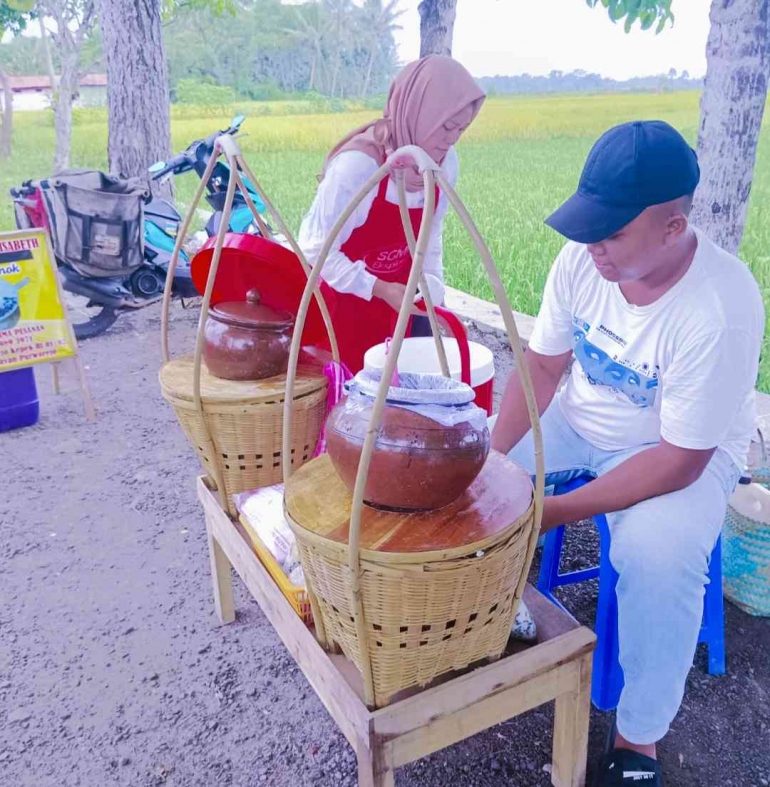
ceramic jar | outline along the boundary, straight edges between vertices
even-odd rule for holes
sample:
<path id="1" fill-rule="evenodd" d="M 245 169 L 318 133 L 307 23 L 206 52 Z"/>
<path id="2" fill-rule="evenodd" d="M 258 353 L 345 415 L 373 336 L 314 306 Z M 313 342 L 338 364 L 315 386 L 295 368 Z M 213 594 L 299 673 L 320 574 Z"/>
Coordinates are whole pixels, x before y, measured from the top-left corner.
<path id="1" fill-rule="evenodd" d="M 204 360 L 210 373 L 221 378 L 231 380 L 258 380 L 286 373 L 295 318 L 291 313 L 262 305 L 259 293 L 255 288 L 247 293 L 245 302 L 232 301 L 220 303 L 211 309 L 204 330 Z"/>
<path id="2" fill-rule="evenodd" d="M 431 510 L 451 504 L 464 493 L 482 469 L 490 448 L 490 436 L 483 414 L 452 425 L 445 425 L 412 409 L 407 409 L 387 401 L 378 431 L 364 495 L 365 502 L 373 507 L 409 511 Z M 341 479 L 352 492 L 375 398 L 359 394 L 342 399 L 330 413 L 326 426 L 327 451 Z M 387 396 L 398 399 L 397 389 L 391 388 Z"/>

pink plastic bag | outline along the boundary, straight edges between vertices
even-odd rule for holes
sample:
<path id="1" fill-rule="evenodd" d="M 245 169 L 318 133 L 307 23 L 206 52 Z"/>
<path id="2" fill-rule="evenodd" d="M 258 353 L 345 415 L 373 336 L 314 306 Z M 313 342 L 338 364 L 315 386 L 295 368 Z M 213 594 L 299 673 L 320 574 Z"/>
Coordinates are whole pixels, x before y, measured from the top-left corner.
<path id="1" fill-rule="evenodd" d="M 332 361 L 327 363 L 323 367 L 323 372 L 328 381 L 327 412 L 327 416 L 333 407 L 340 401 L 343 396 L 345 383 L 353 377 L 349 369 L 344 365 Z M 326 449 L 325 430 L 325 425 L 324 423 L 313 458 L 325 453 Z"/>

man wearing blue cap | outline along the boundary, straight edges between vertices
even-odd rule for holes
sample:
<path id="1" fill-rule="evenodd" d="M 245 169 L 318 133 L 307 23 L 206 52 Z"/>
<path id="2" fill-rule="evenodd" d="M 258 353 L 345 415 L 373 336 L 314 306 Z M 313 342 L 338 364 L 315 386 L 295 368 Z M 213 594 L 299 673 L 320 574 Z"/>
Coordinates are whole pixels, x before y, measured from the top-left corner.
<path id="1" fill-rule="evenodd" d="M 696 155 L 679 133 L 663 121 L 625 123 L 606 132 L 591 150 L 576 193 L 545 221 L 568 240 L 550 271 L 538 319 L 525 356 L 541 413 L 548 484 L 561 483 L 582 474 L 596 479 L 571 494 L 545 498 L 543 530 L 606 512 L 611 532 L 610 560 L 618 573 L 619 649 L 625 682 L 616 715 L 617 732 L 599 771 L 599 787 L 663 784 L 655 747 L 678 712 L 698 638 L 709 557 L 719 535 L 728 502 L 745 463 L 755 424 L 754 391 L 764 327 L 764 308 L 757 284 L 746 266 L 689 224 L 688 217 L 700 175 Z M 492 446 L 526 467 L 534 464 L 526 407 L 518 374 L 511 375 L 492 435 Z M 573 355 L 574 359 L 566 384 L 556 392 Z"/>

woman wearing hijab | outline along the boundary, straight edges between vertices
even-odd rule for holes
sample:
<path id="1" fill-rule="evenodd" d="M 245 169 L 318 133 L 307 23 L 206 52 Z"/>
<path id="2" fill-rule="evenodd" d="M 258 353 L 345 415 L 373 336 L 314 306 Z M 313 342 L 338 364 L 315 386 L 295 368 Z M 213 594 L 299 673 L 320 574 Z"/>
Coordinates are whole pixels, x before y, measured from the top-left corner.
<path id="1" fill-rule="evenodd" d="M 299 243 L 313 266 L 330 231 L 348 203 L 393 151 L 405 145 L 419 145 L 438 163 L 454 188 L 460 167 L 454 145 L 478 114 L 486 95 L 466 69 L 450 57 L 432 55 L 407 65 L 393 81 L 383 117 L 352 132 L 335 146 L 325 161 L 316 197 L 300 229 Z M 402 302 L 412 262 L 398 206 L 398 191 L 393 177 L 383 179 L 379 188 L 367 196 L 343 227 L 323 267 L 322 278 L 336 293 L 333 319 L 342 361 L 354 375 L 362 369 L 365 351 L 391 335 Z M 423 269 L 433 302 L 440 305 L 444 301 L 442 234 L 448 199 L 437 191 L 436 212 Z M 405 169 L 407 205 L 416 236 L 419 229 L 424 203 L 423 178 L 413 169 Z"/>

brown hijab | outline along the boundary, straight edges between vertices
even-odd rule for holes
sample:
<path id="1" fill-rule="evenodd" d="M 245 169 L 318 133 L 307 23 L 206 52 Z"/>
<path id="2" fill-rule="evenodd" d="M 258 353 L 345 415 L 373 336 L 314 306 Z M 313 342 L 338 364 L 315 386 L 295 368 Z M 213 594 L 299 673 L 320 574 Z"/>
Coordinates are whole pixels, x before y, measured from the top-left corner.
<path id="1" fill-rule="evenodd" d="M 425 140 L 442 125 L 470 105 L 474 108 L 471 121 L 477 116 L 486 97 L 484 92 L 471 75 L 459 62 L 447 56 L 429 55 L 406 66 L 396 77 L 391 86 L 383 117 L 354 130 L 334 147 L 325 161 L 320 181 L 333 158 L 343 151 L 355 150 L 366 153 L 381 166 L 391 152 L 405 145 L 416 145 L 423 147 Z"/>

